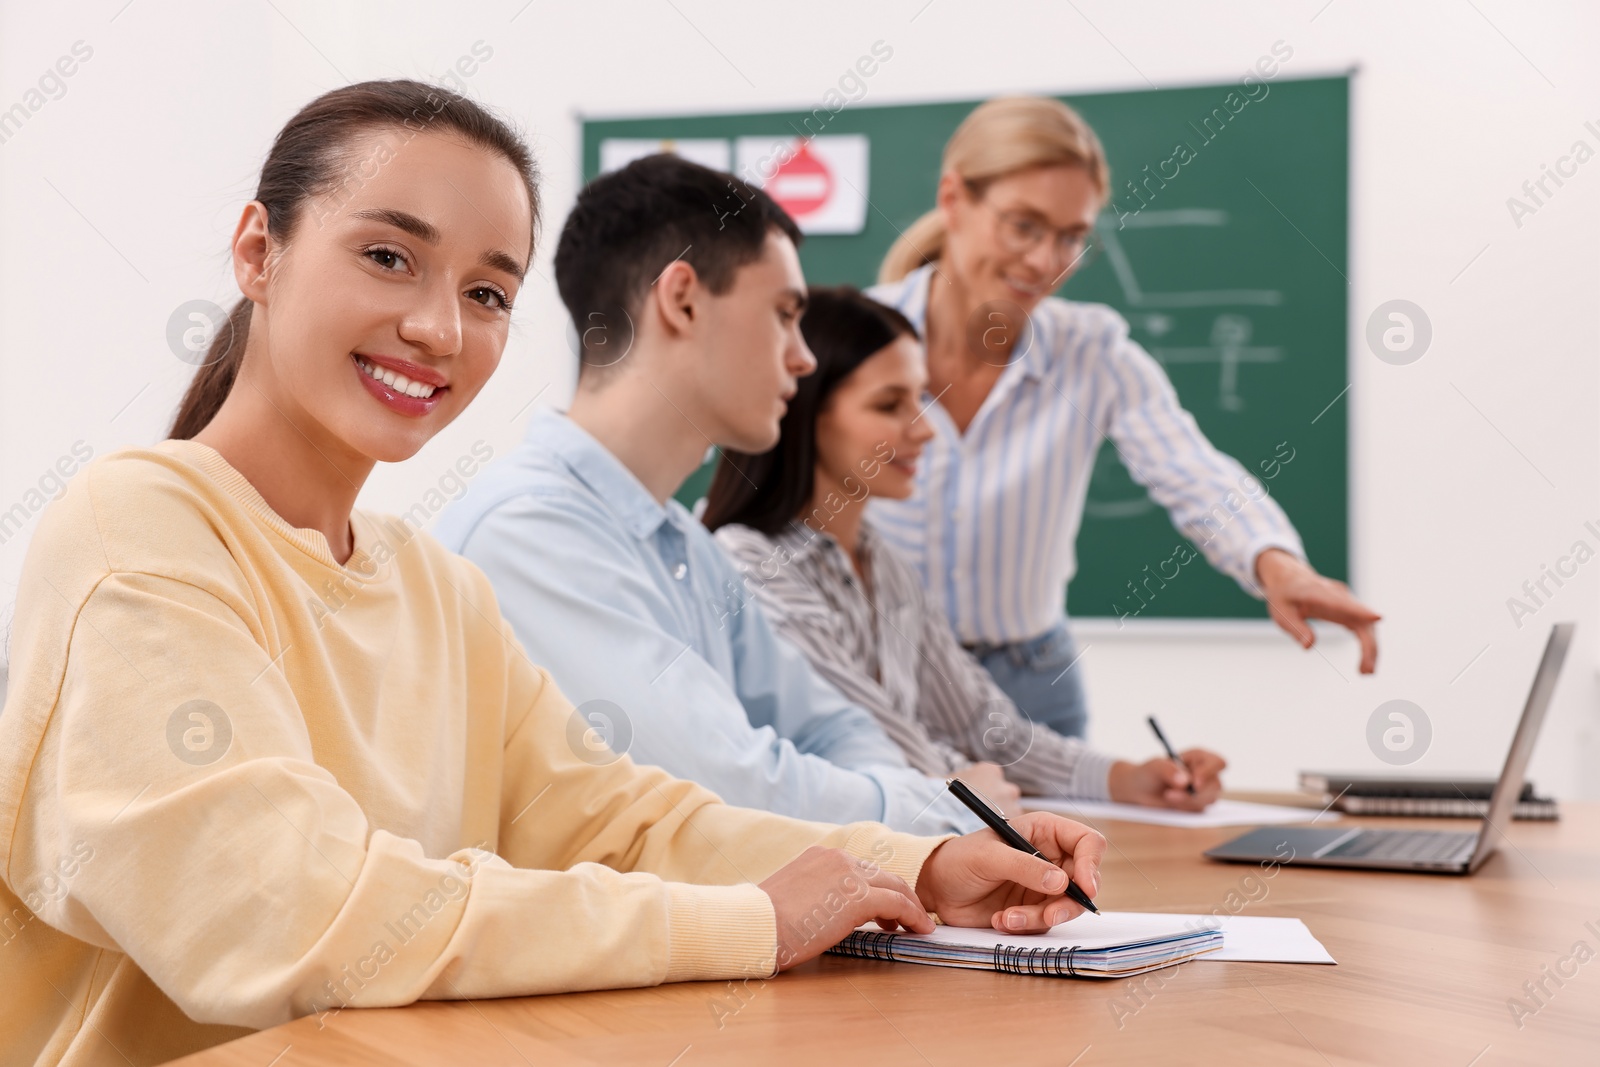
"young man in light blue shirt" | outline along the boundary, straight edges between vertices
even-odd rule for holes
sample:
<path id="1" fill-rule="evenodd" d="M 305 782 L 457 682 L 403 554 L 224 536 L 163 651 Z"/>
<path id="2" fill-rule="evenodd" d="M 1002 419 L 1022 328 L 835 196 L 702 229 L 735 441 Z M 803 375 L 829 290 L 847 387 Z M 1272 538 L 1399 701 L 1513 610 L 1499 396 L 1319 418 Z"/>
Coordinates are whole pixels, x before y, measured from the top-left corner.
<path id="1" fill-rule="evenodd" d="M 850 703 L 771 630 L 709 533 L 672 496 L 713 446 L 758 452 L 774 445 L 787 400 L 815 363 L 797 328 L 806 298 L 794 223 L 765 194 L 727 175 L 663 154 L 600 177 L 581 193 L 561 235 L 555 261 L 558 288 L 580 335 L 580 379 L 568 413 L 537 412 L 516 452 L 484 473 L 439 522 L 434 535 L 484 569 L 527 651 L 577 705 L 567 740 L 590 759 L 611 760 L 620 751 L 706 785 L 731 803 L 819 821 L 873 820 L 919 834 L 972 830 L 977 820 L 945 793 L 944 782 L 915 772 L 867 711 Z M 1009 807 L 1016 794 L 993 765 L 981 765 L 968 779 Z"/>

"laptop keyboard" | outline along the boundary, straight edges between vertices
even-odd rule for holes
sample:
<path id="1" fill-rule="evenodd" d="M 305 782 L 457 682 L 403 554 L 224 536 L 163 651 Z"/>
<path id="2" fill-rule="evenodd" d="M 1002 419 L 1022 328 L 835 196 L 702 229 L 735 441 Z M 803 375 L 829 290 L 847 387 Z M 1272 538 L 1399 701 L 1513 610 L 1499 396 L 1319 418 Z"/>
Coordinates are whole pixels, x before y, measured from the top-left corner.
<path id="1" fill-rule="evenodd" d="M 1402 860 L 1426 862 L 1465 861 L 1478 837 L 1472 833 L 1436 831 L 1368 830 L 1323 855 L 1328 858 L 1362 858 L 1382 860 Z"/>

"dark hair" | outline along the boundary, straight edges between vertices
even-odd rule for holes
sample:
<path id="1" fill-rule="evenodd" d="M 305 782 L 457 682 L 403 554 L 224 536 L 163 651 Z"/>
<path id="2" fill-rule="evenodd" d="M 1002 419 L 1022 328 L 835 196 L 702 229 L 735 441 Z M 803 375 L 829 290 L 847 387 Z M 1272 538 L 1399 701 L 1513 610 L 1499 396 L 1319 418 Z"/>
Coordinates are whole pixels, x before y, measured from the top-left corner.
<path id="1" fill-rule="evenodd" d="M 780 423 L 780 441 L 771 450 L 755 455 L 723 449 L 708 493 L 702 521 L 711 531 L 730 523 L 743 524 L 772 537 L 796 517 L 812 495 L 817 454 L 816 421 L 830 393 L 866 360 L 901 336 L 919 337 L 915 328 L 899 311 L 876 302 L 851 286 L 811 287 L 799 327 L 818 364 L 815 372 L 801 379 Z"/>
<path id="2" fill-rule="evenodd" d="M 534 157 L 519 135 L 505 122 L 474 101 L 448 89 L 408 79 L 367 81 L 329 91 L 306 105 L 280 130 L 264 163 L 255 197 L 266 207 L 269 234 L 280 244 L 286 244 L 308 201 L 326 193 L 337 196 L 347 184 L 356 187 L 368 177 L 357 170 L 369 161 L 351 159 L 351 142 L 364 132 L 400 126 L 411 135 L 429 130 L 455 133 L 473 145 L 501 153 L 521 173 L 528 191 L 536 235 L 539 221 L 538 172 Z M 241 297 L 214 337 L 205 359 L 186 392 L 169 433 L 171 439 L 189 439 L 202 430 L 217 413 L 236 379 L 248 336 L 253 302 Z"/>
<path id="3" fill-rule="evenodd" d="M 559 237 L 554 263 L 557 287 L 579 336 L 579 372 L 614 365 L 631 344 L 633 318 L 646 290 L 678 258 L 690 264 L 712 293 L 722 294 L 732 286 L 737 269 L 760 258 L 769 231 L 776 229 L 798 246 L 803 238 L 796 224 L 766 193 L 733 176 L 665 152 L 640 158 L 591 182 L 580 193 Z M 618 346 L 612 334 L 620 326 L 628 341 Z"/>

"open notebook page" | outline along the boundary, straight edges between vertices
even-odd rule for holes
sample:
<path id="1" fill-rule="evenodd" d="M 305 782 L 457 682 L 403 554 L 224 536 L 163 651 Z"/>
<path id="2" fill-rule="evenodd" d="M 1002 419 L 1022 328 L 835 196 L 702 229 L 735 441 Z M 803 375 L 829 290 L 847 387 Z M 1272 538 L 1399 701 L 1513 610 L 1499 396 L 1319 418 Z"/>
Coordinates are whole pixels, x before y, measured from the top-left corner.
<path id="1" fill-rule="evenodd" d="M 987 947 L 999 944 L 1011 948 L 1065 948 L 1073 946 L 1089 951 L 1190 933 L 1205 928 L 1221 928 L 1223 935 L 1223 947 L 1197 957 L 1213 961 L 1312 963 L 1334 964 L 1336 960 L 1298 917 L 1221 916 L 1175 913 L 1102 912 L 1099 916 L 1086 913 L 1039 935 L 1005 934 L 992 929 L 940 926 L 930 935 L 899 933 L 900 938 L 971 947 Z M 876 924 L 870 923 L 858 928 L 864 931 L 878 931 Z"/>

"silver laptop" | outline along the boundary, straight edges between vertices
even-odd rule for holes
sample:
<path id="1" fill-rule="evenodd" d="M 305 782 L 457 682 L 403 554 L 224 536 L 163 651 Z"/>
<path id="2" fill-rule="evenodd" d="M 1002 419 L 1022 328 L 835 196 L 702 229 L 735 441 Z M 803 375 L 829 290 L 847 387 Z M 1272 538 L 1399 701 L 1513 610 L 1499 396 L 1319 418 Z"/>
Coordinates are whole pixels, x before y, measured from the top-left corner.
<path id="1" fill-rule="evenodd" d="M 1531 753 L 1544 718 L 1576 626 L 1566 621 L 1553 626 L 1500 776 L 1493 791 L 1486 816 L 1477 832 L 1343 828 L 1262 827 L 1209 850 L 1204 855 L 1228 862 L 1275 862 L 1281 864 L 1465 874 L 1475 872 L 1494 850 L 1499 836 L 1510 822 Z"/>

